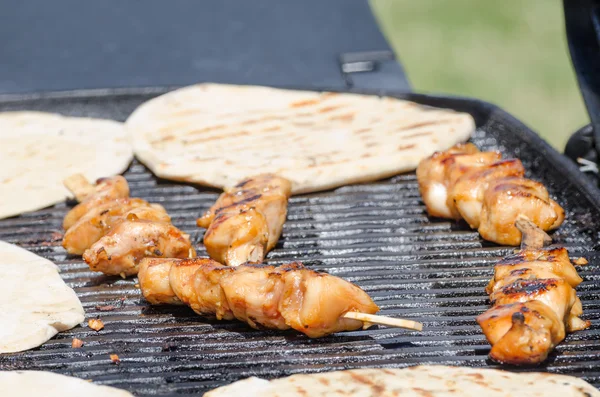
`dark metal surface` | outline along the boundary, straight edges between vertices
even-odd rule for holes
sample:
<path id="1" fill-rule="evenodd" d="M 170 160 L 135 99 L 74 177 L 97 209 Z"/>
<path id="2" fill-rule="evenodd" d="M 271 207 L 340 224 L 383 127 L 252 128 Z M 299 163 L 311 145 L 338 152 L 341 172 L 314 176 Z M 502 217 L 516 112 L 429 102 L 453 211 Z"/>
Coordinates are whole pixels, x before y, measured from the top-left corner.
<path id="1" fill-rule="evenodd" d="M 596 163 L 600 150 L 600 8 L 600 0 L 564 0 L 563 3 L 567 38 L 572 62 L 574 67 L 579 86 L 591 123 L 589 127 L 584 127 L 588 132 L 584 134 L 581 129 L 575 133 L 569 141 L 565 153 L 575 161 L 583 157 Z M 578 147 L 576 159 L 571 155 L 574 145 Z"/>
<path id="2" fill-rule="evenodd" d="M 569 139 L 565 147 L 564 154 L 578 165 L 580 171 L 586 175 L 597 185 L 600 181 L 600 175 L 598 169 L 598 152 L 596 152 L 594 145 L 595 140 L 593 133 L 593 128 L 591 124 L 589 124 L 576 131 Z"/>
<path id="3" fill-rule="evenodd" d="M 211 388 L 253 375 L 269 378 L 296 373 L 363 367 L 400 367 L 418 364 L 443 364 L 496 367 L 486 359 L 489 348 L 474 318 L 489 307 L 484 288 L 491 276 L 493 263 L 512 250 L 485 242 L 464 224 L 427 218 L 413 172 L 375 183 L 347 186 L 328 192 L 292 197 L 282 238 L 267 259 L 274 264 L 298 259 L 315 269 L 326 271 L 354 282 L 366 290 L 381 307 L 381 314 L 415 319 L 424 323 L 423 333 L 380 327 L 362 331 L 341 333 L 313 341 L 295 332 L 256 331 L 239 322 L 221 322 L 201 318 L 185 307 L 151 307 L 142 299 L 134 278 L 125 280 L 92 273 L 79 257 L 66 256 L 57 234 L 68 206 L 63 203 L 44 210 L 0 221 L 0 239 L 15 243 L 56 262 L 68 284 L 74 287 L 86 310 L 87 318 L 101 317 L 106 327 L 98 333 L 84 326 L 63 333 L 37 349 L 21 353 L 0 355 L 0 369 L 37 369 L 53 371 L 127 389 L 138 395 L 172 395 L 205 392 Z M 598 242 L 600 207 L 600 194 L 571 161 L 558 154 L 517 120 L 494 106 L 479 101 L 410 95 L 416 101 L 470 112 L 476 118 L 478 129 L 472 140 L 483 149 L 495 149 L 522 159 L 531 176 L 543 181 L 567 211 L 567 221 L 553 236 L 556 242 L 567 246 L 573 256 L 583 255 L 591 262 L 579 272 L 585 280 L 578 288 L 586 318 L 593 322 L 590 329 L 569 335 L 539 370 L 578 376 L 600 386 L 600 300 L 600 256 Z M 195 218 L 214 202 L 219 192 L 157 179 L 136 161 L 126 173 L 132 195 L 163 204 L 172 216 L 174 224 L 192 234 L 201 255 L 205 253 L 201 245 L 202 231 L 195 226 Z M 134 93 L 94 92 L 1 100 L 0 110 L 34 109 L 123 120 L 140 103 L 161 90 Z M 84 348 L 71 349 L 71 339 L 77 337 L 85 342 Z M 114 303 L 115 311 L 101 311 L 95 306 Z M 108 354 L 119 354 L 121 364 L 112 364 Z"/>
<path id="4" fill-rule="evenodd" d="M 230 0 L 207 1 L 185 0 L 145 0 L 141 3 L 135 0 L 81 2 L 77 0 L 30 0 L 23 2 L 0 1 L 0 93 L 25 93 L 29 92 L 176 84 L 183 85 L 204 81 L 246 84 L 289 85 L 345 88 L 345 82 L 338 64 L 338 57 L 347 52 L 390 51 L 390 46 L 382 34 L 366 0 L 305 0 L 301 1 L 261 0 L 248 1 Z M 400 63 L 393 59 L 383 62 L 376 73 L 365 73 L 353 79 L 355 86 L 374 89 L 384 88 L 408 92 L 410 88 Z"/>

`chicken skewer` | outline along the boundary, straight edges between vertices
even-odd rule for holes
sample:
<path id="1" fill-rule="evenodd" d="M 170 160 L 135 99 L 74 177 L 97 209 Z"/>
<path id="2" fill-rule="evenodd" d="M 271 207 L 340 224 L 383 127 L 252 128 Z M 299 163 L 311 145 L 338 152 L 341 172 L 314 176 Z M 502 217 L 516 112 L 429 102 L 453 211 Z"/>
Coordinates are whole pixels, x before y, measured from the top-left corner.
<path id="1" fill-rule="evenodd" d="M 268 252 L 274 248 L 281 234 L 287 213 L 287 205 L 291 192 L 291 183 L 286 179 L 270 174 L 261 174 L 243 181 L 231 188 L 226 189 L 220 196 L 216 202 L 202 217 L 197 220 L 197 225 L 207 229 L 204 238 L 204 244 L 210 257 L 218 262 L 233 266 L 238 266 L 247 262 L 261 263 Z"/>
<path id="2" fill-rule="evenodd" d="M 68 226 L 63 239 L 63 246 L 68 253 L 81 255 L 91 269 L 109 275 L 120 275 L 124 277 L 137 274 L 139 261 L 145 256 L 183 258 L 195 257 L 195 252 L 191 244 L 189 236 L 178 229 L 170 223 L 171 219 L 163 207 L 157 204 L 151 204 L 144 200 L 135 198 L 129 198 L 129 187 L 126 180 L 121 176 L 99 179 L 96 185 L 92 185 L 83 176 L 78 174 L 66 179 L 65 184 L 81 202 L 65 216 L 64 226 Z"/>
<path id="3" fill-rule="evenodd" d="M 222 265 L 210 259 L 199 258 L 183 260 L 146 258 L 141 262 L 138 276 L 140 287 L 145 298 L 152 304 L 187 304 L 197 313 L 204 316 L 214 316 L 218 319 L 230 320 L 235 319 L 248 323 L 251 327 L 286 330 L 291 328 L 315 338 L 341 331 L 354 330 L 380 322 L 420 330 L 422 325 L 413 321 L 388 318 L 374 315 L 379 309 L 367 294 L 358 287 L 340 278 L 308 269 L 298 262 L 278 267 L 263 265 L 242 265 L 235 268 Z"/>
<path id="4" fill-rule="evenodd" d="M 581 302 L 576 295 L 575 287 L 583 282 L 570 260 L 566 248 L 541 248 L 550 238 L 532 222 L 521 217 L 516 223 L 523 235 L 522 248 L 519 252 L 504 259 L 495 266 L 494 277 L 486 288 L 493 307 L 476 318 L 491 346 L 490 357 L 497 362 L 518 365 L 538 364 L 545 360 L 554 347 L 564 339 L 566 332 L 572 332 L 588 328 L 591 323 L 578 318 L 583 312 Z"/>
<path id="5" fill-rule="evenodd" d="M 475 146 L 469 143 L 456 146 L 445 152 L 438 152 L 421 162 L 416 170 L 419 187 L 429 215 L 453 219 L 465 219 L 472 228 L 477 229 L 484 239 L 506 245 L 519 245 L 522 233 L 514 226 L 518 215 L 524 215 L 544 231 L 556 229 L 561 225 L 564 219 L 564 211 L 555 201 L 550 198 L 547 190 L 542 184 L 524 177 L 525 171 L 521 162 L 517 159 L 501 160 L 499 152 L 479 152 Z"/>

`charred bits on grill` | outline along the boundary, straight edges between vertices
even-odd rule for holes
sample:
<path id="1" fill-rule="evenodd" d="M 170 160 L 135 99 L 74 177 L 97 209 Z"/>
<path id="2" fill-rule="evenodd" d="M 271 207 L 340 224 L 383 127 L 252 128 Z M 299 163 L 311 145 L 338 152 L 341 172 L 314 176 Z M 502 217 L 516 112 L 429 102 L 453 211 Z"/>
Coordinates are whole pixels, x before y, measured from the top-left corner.
<path id="1" fill-rule="evenodd" d="M 103 329 L 104 327 L 104 323 L 99 319 L 91 319 L 89 320 L 88 321 L 88 327 L 96 331 L 99 331 Z"/>
<path id="2" fill-rule="evenodd" d="M 110 358 L 113 364 L 118 365 L 122 362 L 117 354 L 110 354 Z"/>
<path id="3" fill-rule="evenodd" d="M 113 305 L 97 305 L 96 304 L 95 309 L 102 312 L 106 312 L 115 310 L 117 308 Z"/>
<path id="4" fill-rule="evenodd" d="M 112 303 L 106 302 L 104 302 L 104 304 L 95 306 L 95 309 L 101 312 L 105 312 L 112 311 L 123 306 L 126 297 L 122 297 Z"/>

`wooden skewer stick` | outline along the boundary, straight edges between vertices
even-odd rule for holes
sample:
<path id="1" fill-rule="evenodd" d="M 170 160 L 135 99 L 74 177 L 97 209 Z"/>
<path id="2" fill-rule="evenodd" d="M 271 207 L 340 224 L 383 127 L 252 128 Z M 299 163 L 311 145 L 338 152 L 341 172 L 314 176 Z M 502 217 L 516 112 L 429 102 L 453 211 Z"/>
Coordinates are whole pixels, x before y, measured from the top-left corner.
<path id="1" fill-rule="evenodd" d="M 552 243 L 551 237 L 528 218 L 524 215 L 520 214 L 515 221 L 515 225 L 522 234 L 521 243 L 521 249 L 534 248 L 542 248 Z"/>
<path id="2" fill-rule="evenodd" d="M 84 175 L 80 174 L 74 174 L 67 178 L 63 182 L 64 186 L 75 195 L 75 198 L 80 202 L 82 201 L 90 195 L 95 192 L 94 185 L 87 180 Z"/>
<path id="3" fill-rule="evenodd" d="M 408 329 L 419 331 L 422 331 L 423 327 L 423 324 L 415 321 L 395 318 L 385 316 L 368 314 L 364 313 L 356 312 L 346 312 L 342 317 L 356 320 L 361 321 L 367 324 L 376 324 Z"/>

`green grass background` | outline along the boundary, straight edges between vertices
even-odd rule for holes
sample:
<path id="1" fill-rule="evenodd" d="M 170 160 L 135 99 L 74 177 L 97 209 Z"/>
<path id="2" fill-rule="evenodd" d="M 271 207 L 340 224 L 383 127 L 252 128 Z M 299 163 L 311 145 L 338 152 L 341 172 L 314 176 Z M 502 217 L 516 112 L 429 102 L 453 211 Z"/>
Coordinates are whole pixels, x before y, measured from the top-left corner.
<path id="1" fill-rule="evenodd" d="M 562 1 L 556 0 L 371 0 L 371 5 L 383 31 L 404 66 L 415 92 L 446 93 L 480 98 L 497 104 L 522 120 L 562 152 L 570 133 L 589 122 L 570 61 L 564 28 Z"/>

